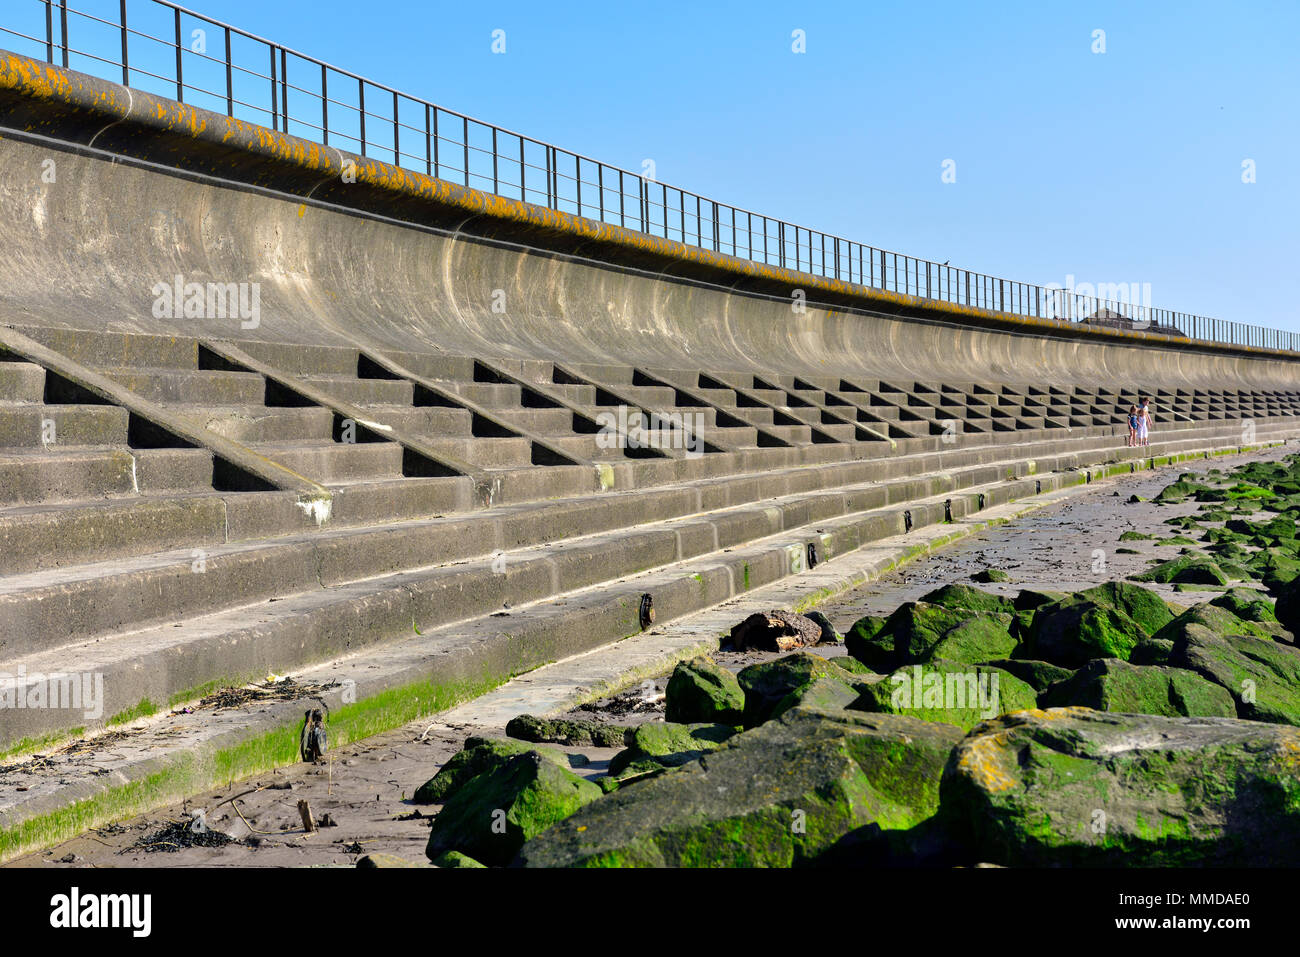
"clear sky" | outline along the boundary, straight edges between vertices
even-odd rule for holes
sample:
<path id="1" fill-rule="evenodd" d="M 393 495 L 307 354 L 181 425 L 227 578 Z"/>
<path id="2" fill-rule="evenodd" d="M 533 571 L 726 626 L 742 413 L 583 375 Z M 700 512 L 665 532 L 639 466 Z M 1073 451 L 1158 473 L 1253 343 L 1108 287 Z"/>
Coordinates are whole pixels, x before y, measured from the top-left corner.
<path id="1" fill-rule="evenodd" d="M 1152 305 L 1300 331 L 1300 269 L 1296 265 L 1300 199 L 1300 2 L 874 2 L 470 2 L 299 0 L 188 0 L 192 8 L 434 102 L 629 169 L 653 158 L 657 179 L 727 202 L 899 252 L 1034 283 L 1150 283 Z M 493 30 L 505 30 L 506 53 L 492 53 Z M 806 53 L 792 52 L 795 30 L 804 31 Z M 943 161 L 954 160 L 955 182 L 943 183 Z M 1245 160 L 1253 160 L 1256 183 L 1242 182 Z M 1097 30 L 1104 30 L 1105 53 L 1095 52 Z"/>

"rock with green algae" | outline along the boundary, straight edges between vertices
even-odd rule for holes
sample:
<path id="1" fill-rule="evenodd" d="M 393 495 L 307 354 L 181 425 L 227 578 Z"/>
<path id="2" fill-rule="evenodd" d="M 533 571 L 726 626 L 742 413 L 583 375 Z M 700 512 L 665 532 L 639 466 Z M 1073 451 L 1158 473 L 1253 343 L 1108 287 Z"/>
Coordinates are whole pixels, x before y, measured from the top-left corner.
<path id="1" fill-rule="evenodd" d="M 620 777 L 626 769 L 635 765 L 638 775 L 649 770 L 680 766 L 718 748 L 737 732 L 734 726 L 712 723 L 685 724 L 668 722 L 650 721 L 636 727 L 628 736 L 627 749 L 616 754 L 609 763 L 608 774 L 613 777 Z"/>
<path id="2" fill-rule="evenodd" d="M 757 728 L 739 735 L 704 758 L 619 790 L 588 805 L 523 846 L 516 863 L 532 867 L 582 866 L 587 867 L 785 867 L 813 862 L 844 835 L 871 823 L 887 829 L 909 829 L 935 814 L 941 770 L 961 734 L 958 728 L 901 716 L 797 708 Z"/>
<path id="3" fill-rule="evenodd" d="M 972 580 L 979 583 L 999 583 L 1011 581 L 1008 573 L 1002 570 L 994 568 L 987 568 L 971 575 Z"/>
<path id="4" fill-rule="evenodd" d="M 1082 706 L 1098 710 L 1174 717 L 1205 716 L 1236 717 L 1237 713 L 1232 697 L 1225 689 L 1193 672 L 1179 668 L 1135 665 L 1116 659 L 1097 659 L 1088 663 L 1070 678 L 1055 684 L 1039 698 L 1043 708 Z"/>
<path id="5" fill-rule="evenodd" d="M 1075 707 L 1021 712 L 990 721 L 965 738 L 955 749 L 942 778 L 942 816 L 952 840 L 965 844 L 972 859 L 1017 866 L 1300 866 L 1300 730 L 1229 718 L 1178 718 L 1105 712 Z"/>
<path id="6" fill-rule="evenodd" d="M 1221 635 L 1200 624 L 1189 623 L 1182 626 L 1169 660 L 1172 665 L 1193 671 L 1224 688 L 1234 699 L 1238 716 L 1252 721 L 1300 725 L 1300 649 L 1271 639 L 1245 635 Z"/>
<path id="7" fill-rule="evenodd" d="M 1020 643 L 1011 634 L 1014 618 L 1007 614 L 975 614 L 945 632 L 938 642 L 928 652 L 924 660 L 942 659 L 955 662 L 976 663 L 998 657 L 1011 657 Z"/>
<path id="8" fill-rule="evenodd" d="M 486 865 L 482 864 L 470 857 L 457 851 L 447 851 L 431 862 L 435 866 L 441 868 L 470 868 L 485 869 Z"/>
<path id="9" fill-rule="evenodd" d="M 509 720 L 505 729 L 508 736 L 533 743 L 556 743 L 572 746 L 621 747 L 627 727 L 588 720 L 550 719 L 524 714 Z"/>
<path id="10" fill-rule="evenodd" d="M 677 664 L 666 688 L 666 720 L 676 723 L 715 723 L 738 725 L 742 722 L 745 696 L 734 674 L 718 665 L 709 656 L 700 656 Z"/>
<path id="11" fill-rule="evenodd" d="M 923 595 L 919 601 L 955 610 L 964 609 L 977 612 L 1010 613 L 1015 609 L 1012 599 L 990 593 L 963 583 L 950 583 Z"/>
<path id="12" fill-rule="evenodd" d="M 859 679 L 822 657 L 802 650 L 778 659 L 748 666 L 736 675 L 744 694 L 743 726 L 752 728 L 768 720 L 780 711 L 787 709 L 816 682 L 824 678 L 839 683 L 850 689 L 861 683 Z M 821 690 L 826 691 L 834 686 L 821 685 Z"/>
<path id="13" fill-rule="evenodd" d="M 1234 588 L 1212 600 L 1209 604 L 1225 608 L 1242 621 L 1265 622 L 1277 621 L 1274 603 L 1269 601 L 1261 592 L 1244 588 Z"/>
<path id="14" fill-rule="evenodd" d="M 1145 588 L 1124 581 L 1112 581 L 1077 592 L 1079 597 L 1119 610 L 1135 622 L 1148 635 L 1153 634 L 1174 618 L 1175 614 L 1182 611 L 1181 607 L 1175 609 L 1157 594 Z"/>
<path id="15" fill-rule="evenodd" d="M 879 616 L 867 615 L 858 619 L 851 628 L 844 640 L 845 649 L 853 658 L 875 672 L 889 671 L 895 666 L 895 659 L 892 634 L 886 631 L 887 619 Z"/>
<path id="16" fill-rule="evenodd" d="M 546 748 L 534 748 L 517 741 L 479 737 L 467 738 L 462 750 L 450 758 L 436 774 L 415 791 L 412 801 L 417 804 L 436 804 L 444 801 L 469 780 L 498 766 L 518 755 L 535 751 L 560 766 L 568 768 L 567 757 L 562 753 Z"/>
<path id="17" fill-rule="evenodd" d="M 1029 659 L 995 659 L 978 663 L 989 667 L 1008 672 L 1026 683 L 1036 691 L 1040 693 L 1056 682 L 1067 679 L 1073 675 L 1074 671 L 1044 661 Z"/>
<path id="18" fill-rule="evenodd" d="M 1093 659 L 1109 657 L 1127 659 L 1134 646 L 1147 635 L 1139 624 L 1118 608 L 1073 596 L 1064 600 L 1040 607 L 1035 614 L 1031 630 L 1020 651 L 1022 657 L 1043 660 L 1073 670 Z"/>
<path id="19" fill-rule="evenodd" d="M 1198 553 L 1189 553 L 1161 563 L 1145 572 L 1129 576 L 1131 580 L 1160 583 L 1182 583 L 1226 585 L 1229 580 L 1216 562 L 1204 554 Z"/>
<path id="20" fill-rule="evenodd" d="M 501 866 L 509 863 L 524 843 L 602 795 L 600 788 L 534 751 L 511 757 L 492 769 L 469 780 L 450 796 L 433 822 L 425 854 L 434 861 L 447 851 L 458 851 L 487 865 Z"/>
<path id="21" fill-rule="evenodd" d="M 967 730 L 990 718 L 1007 712 L 1037 707 L 1037 693 L 1034 688 L 1011 673 L 993 667 L 945 661 L 932 661 L 924 665 L 904 666 L 879 682 L 866 687 L 862 695 L 852 706 L 855 710 L 911 716 L 923 720 L 945 723 Z"/>

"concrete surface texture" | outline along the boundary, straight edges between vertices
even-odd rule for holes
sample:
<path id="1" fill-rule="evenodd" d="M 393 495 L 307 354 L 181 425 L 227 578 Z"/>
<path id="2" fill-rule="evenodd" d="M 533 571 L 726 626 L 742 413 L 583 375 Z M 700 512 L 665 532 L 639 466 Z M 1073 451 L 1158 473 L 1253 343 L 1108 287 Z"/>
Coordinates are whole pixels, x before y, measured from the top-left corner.
<path id="1" fill-rule="evenodd" d="M 827 587 L 813 570 L 900 535 L 927 549 L 951 523 L 976 523 L 1004 508 L 1112 475 L 1286 442 L 1300 434 L 1296 356 L 1099 329 L 1082 330 L 918 301 L 741 262 L 437 183 L 360 157 L 356 183 L 340 178 L 341 153 L 0 53 L 0 207 L 7 227 L 0 253 L 0 796 L 0 860 L 247 774 L 295 761 L 303 697 L 329 706 L 332 742 L 355 741 L 470 699 L 540 666 L 645 633 L 647 596 L 661 625 L 777 583 L 808 594 Z M 53 776 L 24 789 L 6 771 L 75 740 L 149 726 L 233 688 L 289 674 L 300 689 L 257 713 L 167 738 L 131 770 L 76 780 Z M 1127 448 L 1124 414 L 1141 392 L 1154 397 L 1151 446 Z M 73 676 L 84 697 L 73 706 L 57 699 L 55 675 Z M 807 311 L 792 310 L 791 290 L 807 290 Z"/>

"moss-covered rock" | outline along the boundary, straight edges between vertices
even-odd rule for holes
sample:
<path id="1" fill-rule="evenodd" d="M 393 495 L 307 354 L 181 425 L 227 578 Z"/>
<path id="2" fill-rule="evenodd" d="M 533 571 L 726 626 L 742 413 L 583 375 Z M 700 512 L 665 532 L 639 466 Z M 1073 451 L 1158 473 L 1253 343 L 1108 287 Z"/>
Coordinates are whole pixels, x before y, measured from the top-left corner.
<path id="1" fill-rule="evenodd" d="M 1201 625 L 1193 623 L 1184 626 L 1170 657 L 1170 664 L 1193 671 L 1225 688 L 1233 697 L 1239 717 L 1255 721 L 1300 725 L 1300 649 L 1266 638 L 1244 635 L 1222 636 Z"/>
<path id="2" fill-rule="evenodd" d="M 1002 570 L 994 568 L 987 568 L 971 575 L 971 579 L 976 582 L 981 583 L 993 583 L 1008 582 L 1010 578 L 1009 574 Z"/>
<path id="3" fill-rule="evenodd" d="M 798 695 L 819 679 L 831 679 L 853 688 L 858 680 L 823 657 L 800 651 L 775 660 L 748 666 L 736 676 L 744 695 L 743 725 L 747 728 L 755 727 L 773 717 L 779 707 L 790 708 L 792 694 L 797 701 Z"/>
<path id="4" fill-rule="evenodd" d="M 921 596 L 920 601 L 954 610 L 966 609 L 977 612 L 1000 613 L 1010 613 L 1015 609 L 1012 600 L 962 583 L 950 583 Z"/>
<path id="5" fill-rule="evenodd" d="M 1260 581 L 1271 590 L 1278 592 L 1285 586 L 1300 578 L 1300 560 L 1285 550 L 1277 547 L 1271 547 L 1258 552 L 1246 565 Z"/>
<path id="6" fill-rule="evenodd" d="M 943 606 L 922 602 L 908 602 L 899 606 L 888 619 L 883 633 L 893 637 L 894 663 L 901 665 L 924 662 L 930 660 L 934 648 L 947 632 L 973 615 L 969 609 L 950 609 Z"/>
<path id="7" fill-rule="evenodd" d="M 434 820 L 426 848 L 428 859 L 435 860 L 448 851 L 459 851 L 487 865 L 504 865 L 509 863 L 524 843 L 602 795 L 601 789 L 534 751 L 512 757 L 494 768 L 469 780 L 452 794 Z"/>
<path id="8" fill-rule="evenodd" d="M 727 725 L 738 725 L 742 722 L 745 696 L 734 673 L 717 665 L 712 658 L 701 656 L 677 664 L 667 685 L 665 694 L 666 720 L 676 723 L 719 723 Z"/>
<path id="9" fill-rule="evenodd" d="M 439 868 L 460 868 L 483 869 L 487 866 L 482 864 L 470 857 L 457 851 L 447 851 L 431 862 Z"/>
<path id="10" fill-rule="evenodd" d="M 1243 588 L 1234 588 L 1212 600 L 1209 604 L 1225 608 L 1242 621 L 1265 622 L 1277 621 L 1274 606 L 1261 592 Z"/>
<path id="11" fill-rule="evenodd" d="M 1021 712 L 990 721 L 963 740 L 954 751 L 942 783 L 943 816 L 954 839 L 966 843 L 974 860 L 1017 866 L 1199 866 L 1213 865 L 1300 866 L 1300 776 L 1295 773 L 1300 731 L 1228 718 L 1180 718 L 1102 712 L 1084 708 Z"/>
<path id="12" fill-rule="evenodd" d="M 483 737 L 472 737 L 467 739 L 462 750 L 453 756 L 440 768 L 438 772 L 415 791 L 412 801 L 417 804 L 435 804 L 442 803 L 469 780 L 499 766 L 515 756 L 535 751 L 557 764 L 567 768 L 568 764 L 565 754 L 549 749 L 535 749 L 521 742 Z"/>
<path id="13" fill-rule="evenodd" d="M 556 743 L 571 746 L 623 747 L 626 727 L 587 720 L 550 719 L 524 714 L 511 719 L 506 726 L 506 734 L 513 738 L 534 743 Z"/>
<path id="14" fill-rule="evenodd" d="M 895 662 L 892 634 L 886 630 L 887 620 L 883 617 L 868 615 L 857 620 L 844 639 L 845 648 L 852 657 L 876 672 L 886 672 L 893 669 Z"/>
<path id="15" fill-rule="evenodd" d="M 588 805 L 528 843 L 521 849 L 517 863 L 532 867 L 586 866 L 591 867 L 784 867 L 813 862 L 847 834 L 870 824 L 890 829 L 910 829 L 936 812 L 940 771 L 961 733 L 957 728 L 903 717 L 799 708 L 735 738 L 707 757 L 620 790 Z"/>
<path id="16" fill-rule="evenodd" d="M 1204 554 L 1195 552 L 1185 554 L 1159 564 L 1145 572 L 1128 576 L 1134 581 L 1165 583 L 1213 584 L 1224 585 L 1228 583 L 1228 578 L 1214 561 Z"/>
<path id="17" fill-rule="evenodd" d="M 1134 647 L 1130 654 L 1128 661 L 1135 665 L 1167 665 L 1173 650 L 1174 640 L 1151 637 L 1140 640 Z"/>
<path id="18" fill-rule="evenodd" d="M 1225 689 L 1190 671 L 1170 667 L 1134 665 L 1117 659 L 1098 659 L 1090 662 L 1068 679 L 1054 685 L 1039 698 L 1044 708 L 1078 705 L 1104 711 L 1171 716 L 1206 716 L 1237 717 L 1236 709 L 1232 698 Z"/>
<path id="19" fill-rule="evenodd" d="M 1013 617 L 1007 614 L 978 614 L 966 619 L 944 633 L 941 639 L 930 651 L 928 660 L 941 659 L 955 662 L 976 663 L 992 658 L 1013 656 L 1019 642 L 1010 633 Z"/>
<path id="20" fill-rule="evenodd" d="M 996 659 L 983 662 L 981 664 L 1007 672 L 1023 681 L 1037 692 L 1045 691 L 1052 684 L 1069 678 L 1075 672 L 1044 661 L 1028 659 Z"/>
<path id="21" fill-rule="evenodd" d="M 618 753 L 610 762 L 607 774 L 618 779 L 630 768 L 639 776 L 654 770 L 680 766 L 718 748 L 736 733 L 736 728 L 728 725 L 711 723 L 684 724 L 653 721 L 640 725 L 628 734 L 627 749 Z"/>
<path id="22" fill-rule="evenodd" d="M 907 715 L 925 720 L 951 724 L 966 730 L 998 714 L 1037 706 L 1037 693 L 1030 685 L 1006 671 L 987 666 L 941 661 L 933 661 L 925 665 L 912 665 L 899 669 L 884 680 L 866 687 L 860 699 L 853 705 L 854 709 L 880 713 Z"/>
<path id="23" fill-rule="evenodd" d="M 1147 636 L 1138 623 L 1118 608 L 1077 597 L 1041 607 L 1035 615 L 1031 633 L 1019 652 L 1022 657 L 1044 660 L 1062 667 L 1073 669 L 1080 667 L 1093 658 L 1127 658 L 1138 641 Z"/>
<path id="24" fill-rule="evenodd" d="M 1178 504 L 1199 493 L 1209 491 L 1208 487 L 1197 482 L 1179 480 L 1162 489 L 1151 501 L 1161 504 Z"/>
<path id="25" fill-rule="evenodd" d="M 1152 635 L 1175 617 L 1175 612 L 1159 595 L 1147 589 L 1122 581 L 1112 581 L 1078 592 L 1079 597 L 1119 610 L 1136 622 L 1145 634 Z"/>

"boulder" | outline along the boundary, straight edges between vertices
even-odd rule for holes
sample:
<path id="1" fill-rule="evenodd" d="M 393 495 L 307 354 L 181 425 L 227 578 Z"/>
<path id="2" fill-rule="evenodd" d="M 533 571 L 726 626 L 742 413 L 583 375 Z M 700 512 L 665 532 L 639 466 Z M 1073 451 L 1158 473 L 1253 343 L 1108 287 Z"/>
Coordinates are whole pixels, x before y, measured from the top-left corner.
<path id="1" fill-rule="evenodd" d="M 1232 698 L 1225 689 L 1193 672 L 1179 668 L 1135 665 L 1116 659 L 1097 659 L 1090 662 L 1068 679 L 1055 684 L 1039 698 L 1042 706 L 1047 708 L 1077 705 L 1104 711 L 1170 716 L 1204 716 L 1237 717 L 1237 712 Z"/>
<path id="2" fill-rule="evenodd" d="M 426 848 L 428 859 L 435 860 L 448 851 L 458 851 L 487 865 L 504 865 L 509 863 L 524 843 L 602 795 L 601 789 L 534 751 L 511 757 L 494 768 L 469 780 L 450 796 L 433 822 Z"/>
<path id="3" fill-rule="evenodd" d="M 1037 694 L 1031 686 L 1008 672 L 992 667 L 942 661 L 933 661 L 925 665 L 904 666 L 882 681 L 866 686 L 861 697 L 852 706 L 855 710 L 911 716 L 922 720 L 947 723 L 968 731 L 982 721 L 1003 713 L 1037 707 Z"/>
<path id="4" fill-rule="evenodd" d="M 745 696 L 735 674 L 719 666 L 709 657 L 701 656 L 678 664 L 675 668 L 666 688 L 666 720 L 675 723 L 718 723 L 738 726 L 743 720 Z"/>
<path id="5" fill-rule="evenodd" d="M 433 777 L 418 788 L 412 798 L 414 804 L 435 804 L 442 803 L 469 780 L 494 768 L 517 755 L 534 751 L 561 766 L 567 767 L 568 763 L 564 754 L 548 749 L 533 749 L 519 742 L 481 737 L 472 737 L 466 740 L 463 749 L 448 760 Z"/>
<path id="6" fill-rule="evenodd" d="M 609 775 L 619 777 L 627 767 L 635 765 L 652 766 L 656 769 L 680 766 L 718 748 L 736 733 L 735 727 L 723 724 L 709 723 L 684 724 L 668 722 L 650 721 L 639 726 L 627 734 L 627 749 L 614 756 L 609 765 Z"/>
<path id="7" fill-rule="evenodd" d="M 1228 584 L 1228 578 L 1214 561 L 1207 556 L 1199 553 L 1189 553 L 1161 563 L 1145 572 L 1129 576 L 1131 580 L 1164 583 L 1212 584 L 1223 585 Z"/>
<path id="8" fill-rule="evenodd" d="M 595 801 L 524 845 L 516 863 L 532 867 L 593 866 L 705 867 L 788 866 L 813 862 L 844 835 L 872 823 L 888 829 L 907 829 L 932 816 L 937 808 L 938 782 L 945 760 L 962 734 L 954 727 L 902 717 L 796 708 L 777 719 L 738 736 L 703 759 L 663 773 Z"/>
<path id="9" fill-rule="evenodd" d="M 980 583 L 994 583 L 1007 582 L 1011 579 L 1007 572 L 993 568 L 987 568 L 971 575 L 971 580 Z"/>
<path id="10" fill-rule="evenodd" d="M 816 610 L 807 612 L 804 616 L 818 625 L 821 630 L 821 636 L 819 644 L 836 644 L 844 639 L 836 630 L 824 613 Z"/>
<path id="11" fill-rule="evenodd" d="M 953 752 L 942 781 L 942 814 L 954 839 L 965 843 L 972 859 L 1017 866 L 1300 866 L 1300 785 L 1297 778 L 1300 730 L 1226 718 L 1180 718 L 1102 712 L 1078 707 L 1020 712 L 987 722 L 963 740 Z"/>
<path id="12" fill-rule="evenodd" d="M 924 662 L 931 658 L 933 649 L 947 632 L 973 615 L 968 609 L 949 609 L 944 606 L 921 602 L 908 602 L 899 606 L 888 618 L 883 632 L 893 636 L 894 666 Z"/>
<path id="13" fill-rule="evenodd" d="M 1079 597 L 1119 610 L 1135 622 L 1145 634 L 1152 635 L 1175 617 L 1175 613 L 1167 602 L 1154 592 L 1131 583 L 1120 581 L 1112 581 L 1080 591 Z"/>
<path id="14" fill-rule="evenodd" d="M 1300 649 L 1266 638 L 1243 635 L 1222 636 L 1199 624 L 1189 623 L 1182 628 L 1170 658 L 1171 665 L 1193 671 L 1226 689 L 1233 697 L 1239 717 L 1255 721 L 1300 725 Z"/>
<path id="15" fill-rule="evenodd" d="M 845 648 L 852 657 L 876 672 L 887 672 L 896 666 L 892 634 L 886 630 L 887 620 L 881 617 L 868 615 L 857 620 L 844 638 Z"/>
<path id="16" fill-rule="evenodd" d="M 820 679 L 830 679 L 851 688 L 860 683 L 858 679 L 839 668 L 826 659 L 808 652 L 798 652 L 776 660 L 748 666 L 736 676 L 744 694 L 743 724 L 747 728 L 752 728 L 768 720 L 780 710 L 787 710 L 808 687 Z"/>
<path id="17" fill-rule="evenodd" d="M 1243 621 L 1251 621 L 1259 623 L 1277 621 L 1274 603 L 1271 602 L 1260 592 L 1244 588 L 1234 588 L 1212 600 L 1209 604 L 1224 608 Z"/>
<path id="18" fill-rule="evenodd" d="M 472 868 L 482 869 L 486 866 L 457 851 L 447 851 L 431 862 L 439 868 Z"/>
<path id="19" fill-rule="evenodd" d="M 929 651 L 926 660 L 941 659 L 957 662 L 976 663 L 992 658 L 1012 656 L 1019 643 L 1010 633 L 1014 618 L 1008 614 L 976 614 L 944 632 L 941 638 Z"/>
<path id="20" fill-rule="evenodd" d="M 626 727 L 587 720 L 547 719 L 525 714 L 510 720 L 505 730 L 510 737 L 534 743 L 557 743 L 569 746 L 623 747 Z"/>
<path id="21" fill-rule="evenodd" d="M 934 590 L 922 596 L 919 601 L 955 610 L 965 609 L 978 612 L 992 612 L 1009 613 L 1014 610 L 1014 602 L 1010 599 L 984 591 L 962 583 L 951 583 Z"/>
<path id="22" fill-rule="evenodd" d="M 782 610 L 771 611 L 752 614 L 732 628 L 730 634 L 732 645 L 735 650 L 752 650 L 776 652 L 786 652 L 798 648 L 816 645 L 822 641 L 823 633 L 820 625 L 805 616 Z"/>
<path id="23" fill-rule="evenodd" d="M 1093 658 L 1127 658 L 1138 641 L 1147 636 L 1136 622 L 1118 608 L 1076 597 L 1039 607 L 1034 617 L 1031 631 L 1020 652 L 1023 657 L 1039 659 L 1070 669 L 1079 668 Z"/>
<path id="24" fill-rule="evenodd" d="M 1038 692 L 1044 691 L 1054 683 L 1067 679 L 1073 675 L 1073 671 L 1044 661 L 1025 659 L 996 659 L 979 662 L 985 666 L 1007 672 L 1023 681 Z"/>

